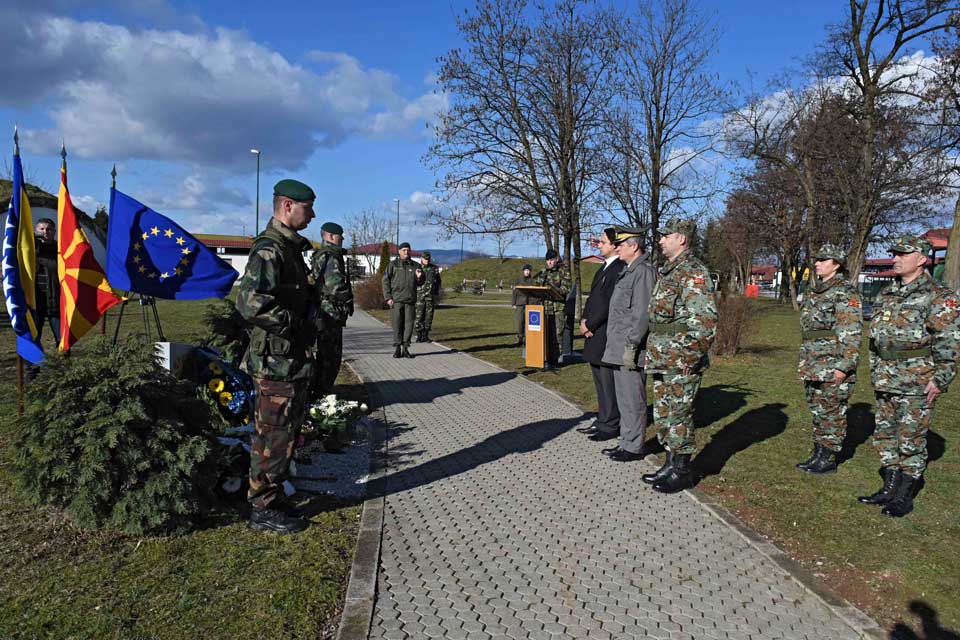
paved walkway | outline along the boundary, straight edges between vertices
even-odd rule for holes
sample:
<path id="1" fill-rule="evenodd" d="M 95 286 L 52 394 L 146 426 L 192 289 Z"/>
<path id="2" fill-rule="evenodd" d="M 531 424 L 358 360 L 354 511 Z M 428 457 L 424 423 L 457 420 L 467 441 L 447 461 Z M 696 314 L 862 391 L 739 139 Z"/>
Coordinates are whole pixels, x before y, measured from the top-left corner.
<path id="1" fill-rule="evenodd" d="M 638 480 L 647 465 L 612 463 L 598 452 L 605 444 L 591 442 L 573 429 L 587 419 L 575 407 L 531 381 L 435 344 L 414 344 L 415 360 L 393 359 L 389 331 L 364 313 L 353 318 L 345 336 L 345 350 L 352 365 L 369 384 L 376 403 L 384 406 L 388 430 L 388 459 L 382 549 L 371 638 L 446 638 L 450 639 L 527 638 L 799 639 L 836 640 L 861 637 L 814 595 L 686 493 L 662 497 Z"/>

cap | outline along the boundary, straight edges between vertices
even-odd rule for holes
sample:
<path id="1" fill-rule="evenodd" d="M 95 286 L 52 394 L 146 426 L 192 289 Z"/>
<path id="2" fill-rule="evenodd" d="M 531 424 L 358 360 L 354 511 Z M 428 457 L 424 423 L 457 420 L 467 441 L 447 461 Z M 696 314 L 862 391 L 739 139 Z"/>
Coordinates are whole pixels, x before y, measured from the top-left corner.
<path id="1" fill-rule="evenodd" d="M 298 202 L 313 202 L 316 198 L 314 191 L 307 185 L 299 181 L 291 179 L 284 179 L 276 183 L 274 187 L 274 196 L 282 196 Z"/>
<path id="2" fill-rule="evenodd" d="M 428 251 L 424 251 L 420 253 L 422 258 L 431 259 L 431 253 Z"/>
<path id="3" fill-rule="evenodd" d="M 550 250 L 547 250 L 545 256 L 545 260 L 549 260 L 553 259 L 558 258 L 558 254 L 556 250 L 552 249 L 548 249 Z"/>
<path id="4" fill-rule="evenodd" d="M 661 235 L 667 235 L 675 233 L 679 233 L 689 238 L 694 235 L 696 228 L 696 224 L 693 220 L 677 218 L 676 217 L 667 221 L 659 230 Z"/>
<path id="5" fill-rule="evenodd" d="M 329 221 L 324 223 L 321 227 L 321 231 L 337 235 L 343 235 L 344 230 L 342 226 L 332 221 Z"/>
<path id="6" fill-rule="evenodd" d="M 522 268 L 522 270 L 531 270 L 532 272 L 532 265 L 530 264 L 524 264 Z"/>
<path id="7" fill-rule="evenodd" d="M 410 242 L 404 242 L 399 245 L 398 250 L 401 249 L 410 249 L 411 247 L 409 243 Z"/>
<path id="8" fill-rule="evenodd" d="M 846 261 L 846 253 L 838 246 L 831 243 L 826 243 L 817 251 L 812 256 L 814 260 L 822 260 L 831 259 L 841 265 L 845 265 Z"/>
<path id="9" fill-rule="evenodd" d="M 924 238 L 917 236 L 900 236 L 894 240 L 894 242 L 889 248 L 889 253 L 909 253 L 918 252 L 924 255 L 928 255 L 932 249 L 932 245 Z"/>
<path id="10" fill-rule="evenodd" d="M 651 225 L 647 224 L 639 227 L 615 227 L 615 233 L 614 244 L 619 244 L 628 239 L 628 238 L 641 237 L 650 229 Z"/>

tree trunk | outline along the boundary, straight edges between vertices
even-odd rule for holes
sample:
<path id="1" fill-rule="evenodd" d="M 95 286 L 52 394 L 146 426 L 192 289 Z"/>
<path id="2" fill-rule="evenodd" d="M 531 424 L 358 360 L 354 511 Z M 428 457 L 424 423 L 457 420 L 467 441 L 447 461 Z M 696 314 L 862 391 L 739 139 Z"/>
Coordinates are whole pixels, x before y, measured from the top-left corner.
<path id="1" fill-rule="evenodd" d="M 948 245 L 946 252 L 946 260 L 944 276 L 944 284 L 956 293 L 960 288 L 960 194 L 958 194 L 953 217 L 953 225 L 949 235 Z"/>

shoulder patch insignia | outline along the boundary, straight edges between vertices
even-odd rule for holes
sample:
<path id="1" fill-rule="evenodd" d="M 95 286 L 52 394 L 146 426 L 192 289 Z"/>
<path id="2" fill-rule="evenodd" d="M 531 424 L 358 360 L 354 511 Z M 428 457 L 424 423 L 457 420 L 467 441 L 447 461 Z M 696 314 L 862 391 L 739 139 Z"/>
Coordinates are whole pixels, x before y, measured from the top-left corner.
<path id="1" fill-rule="evenodd" d="M 854 298 L 848 301 L 848 306 L 856 308 L 860 308 L 861 304 L 859 300 L 858 300 Z"/>
<path id="2" fill-rule="evenodd" d="M 953 299 L 947 299 L 944 304 L 948 307 L 951 308 L 957 308 L 960 304 L 957 300 Z"/>
<path id="3" fill-rule="evenodd" d="M 695 285 L 701 285 L 705 284 L 705 279 L 701 276 L 696 276 L 693 281 Z"/>

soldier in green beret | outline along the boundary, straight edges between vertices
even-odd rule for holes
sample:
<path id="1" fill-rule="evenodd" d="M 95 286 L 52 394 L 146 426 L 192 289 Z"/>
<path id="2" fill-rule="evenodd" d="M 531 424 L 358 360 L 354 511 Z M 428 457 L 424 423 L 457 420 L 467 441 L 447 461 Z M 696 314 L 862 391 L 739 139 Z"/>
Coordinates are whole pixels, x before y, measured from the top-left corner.
<path id="1" fill-rule="evenodd" d="M 658 440 L 666 448 L 666 462 L 656 473 L 642 475 L 642 479 L 659 492 L 672 493 L 691 487 L 695 481 L 690 463 L 691 456 L 697 452 L 693 418 L 693 404 L 701 383 L 704 370 L 709 366 L 708 352 L 715 336 L 718 317 L 713 284 L 708 269 L 689 249 L 695 233 L 694 221 L 674 218 L 660 230 L 660 248 L 667 261 L 662 268 L 650 299 L 649 312 L 650 323 L 646 354 L 646 371 L 653 374 L 654 418 Z"/>
<path id="2" fill-rule="evenodd" d="M 312 397 L 324 396 L 332 389 L 342 362 L 343 328 L 354 310 L 354 300 L 349 272 L 346 266 L 342 245 L 344 229 L 336 222 L 325 222 L 321 228 L 322 241 L 311 257 L 311 283 L 315 286 L 319 307 L 316 314 L 318 326 L 317 355 Z"/>
<path id="3" fill-rule="evenodd" d="M 409 349 L 415 322 L 415 305 L 418 280 L 417 271 L 418 265 L 410 257 L 410 243 L 404 242 L 399 245 L 397 258 L 390 262 L 382 278 L 383 299 L 391 310 L 391 324 L 394 335 L 393 343 L 395 348 L 393 357 L 414 358 Z"/>
<path id="4" fill-rule="evenodd" d="M 801 471 L 815 474 L 836 472 L 838 456 L 846 433 L 846 416 L 849 397 L 855 383 L 859 357 L 862 324 L 861 299 L 857 289 L 845 279 L 845 254 L 837 245 L 825 244 L 813 256 L 817 280 L 807 289 L 800 311 L 800 320 L 802 335 L 798 371 L 813 418 L 813 451 L 808 459 L 796 465 Z"/>
<path id="5" fill-rule="evenodd" d="M 432 327 L 435 305 L 441 289 L 441 276 L 439 268 L 431 263 L 431 253 L 425 250 L 421 255 L 420 265 L 417 271 L 418 284 L 417 291 L 417 301 L 415 307 L 415 323 L 417 334 L 417 342 L 430 342 L 429 334 Z"/>
<path id="6" fill-rule="evenodd" d="M 930 243 L 921 237 L 899 237 L 890 248 L 897 279 L 880 293 L 874 305 L 870 326 L 870 360 L 872 380 L 876 398 L 874 444 L 879 451 L 883 486 L 873 494 L 858 498 L 864 504 L 883 504 L 882 514 L 893 517 L 902 517 L 912 511 L 914 497 L 927 464 L 927 435 L 935 401 L 948 387 L 955 377 L 960 356 L 960 301 L 952 291 L 935 281 L 925 269 L 931 249 Z"/>
<path id="7" fill-rule="evenodd" d="M 311 188 L 299 181 L 286 179 L 274 186 L 273 214 L 264 231 L 255 238 L 244 275 L 239 283 L 236 304 L 237 310 L 247 323 L 250 341 L 240 367 L 253 378 L 256 392 L 255 430 L 251 437 L 251 452 L 248 499 L 251 505 L 250 528 L 285 533 L 295 533 L 308 528 L 307 520 L 288 514 L 283 506 L 283 483 L 287 476 L 297 437 L 305 415 L 310 380 L 313 374 L 315 327 L 310 317 L 313 293 L 303 255 L 312 245 L 298 233 L 306 228 L 314 216 L 313 205 L 315 195 Z"/>

